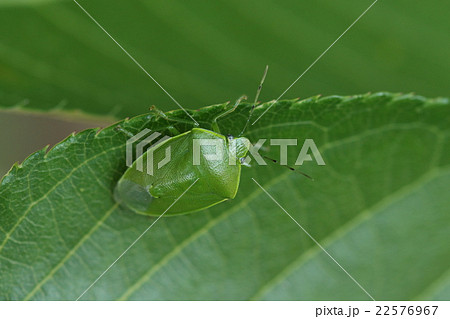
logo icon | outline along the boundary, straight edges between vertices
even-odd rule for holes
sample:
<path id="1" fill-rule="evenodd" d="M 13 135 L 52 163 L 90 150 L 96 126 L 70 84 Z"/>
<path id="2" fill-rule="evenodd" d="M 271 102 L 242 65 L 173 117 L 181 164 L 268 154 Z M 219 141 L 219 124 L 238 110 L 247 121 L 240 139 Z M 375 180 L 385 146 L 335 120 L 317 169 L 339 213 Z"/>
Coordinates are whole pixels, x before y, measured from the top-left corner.
<path id="1" fill-rule="evenodd" d="M 137 171 L 144 172 L 143 154 L 147 151 L 146 170 L 146 174 L 153 175 L 154 171 L 153 154 L 153 150 L 148 152 L 148 146 L 154 147 L 170 138 L 169 136 L 164 136 L 158 140 L 161 135 L 161 133 L 157 132 L 151 133 L 151 130 L 146 128 L 126 141 L 126 165 L 130 168 L 133 164 L 133 159 L 136 158 L 136 163 L 135 167 Z M 165 158 L 158 163 L 157 164 L 157 168 L 159 169 L 168 163 L 171 159 L 171 149 L 169 145 L 165 150 Z M 135 142 L 139 142 L 136 145 L 135 152 L 133 151 L 133 147 Z M 143 137 L 144 139 L 140 141 Z M 153 141 L 157 140 L 156 142 Z"/>

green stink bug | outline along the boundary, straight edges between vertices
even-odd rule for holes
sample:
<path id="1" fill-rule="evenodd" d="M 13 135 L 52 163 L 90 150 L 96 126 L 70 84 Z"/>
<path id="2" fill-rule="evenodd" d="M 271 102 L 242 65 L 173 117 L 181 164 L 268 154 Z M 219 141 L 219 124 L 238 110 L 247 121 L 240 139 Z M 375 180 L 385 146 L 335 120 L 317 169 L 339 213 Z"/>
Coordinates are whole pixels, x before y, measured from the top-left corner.
<path id="1" fill-rule="evenodd" d="M 117 184 L 115 191 L 115 199 L 122 205 L 140 214 L 159 216 L 170 207 L 165 216 L 185 214 L 203 209 L 234 198 L 238 190 L 242 164 L 250 146 L 250 141 L 244 137 L 223 136 L 217 123 L 218 119 L 234 111 L 244 97 L 240 97 L 233 106 L 215 117 L 212 122 L 212 130 L 200 128 L 194 128 L 187 132 L 171 137 L 156 145 L 151 147 L 128 168 Z M 175 155 L 160 168 L 148 175 L 148 166 L 166 161 L 168 149 L 177 151 Z M 267 66 L 264 75 L 258 88 L 255 100 L 249 115 L 250 118 L 267 72 Z M 174 204 L 175 200 L 194 182 L 192 188 Z M 217 159 L 211 160 L 212 152 L 220 154 Z M 157 111 L 163 117 L 167 117 L 162 111 Z M 248 123 L 248 119 L 246 125 L 240 134 L 243 134 Z"/>
<path id="2" fill-rule="evenodd" d="M 166 215 L 173 215 L 187 213 L 205 208 L 235 197 L 239 183 L 241 168 L 241 158 L 246 156 L 250 143 L 248 139 L 244 137 L 235 138 L 227 137 L 216 132 L 200 128 L 194 128 L 189 131 L 170 138 L 148 149 L 139 159 L 144 163 L 148 163 L 148 156 L 152 156 L 152 162 L 159 163 L 163 161 L 166 155 L 165 149 L 176 150 L 176 155 L 164 166 L 151 175 L 147 173 L 144 165 L 144 172 L 136 169 L 137 161 L 126 171 L 117 184 L 115 195 L 118 201 L 138 213 L 153 215 L 159 215 L 167 209 L 174 201 L 185 190 L 197 179 L 195 184 L 170 210 Z M 216 147 L 220 147 L 219 153 L 223 154 L 219 160 L 206 160 L 211 150 L 217 151 Z M 196 149 L 196 141 L 219 141 L 214 145 L 198 145 Z M 195 159 L 196 150 L 198 155 L 198 163 Z"/>

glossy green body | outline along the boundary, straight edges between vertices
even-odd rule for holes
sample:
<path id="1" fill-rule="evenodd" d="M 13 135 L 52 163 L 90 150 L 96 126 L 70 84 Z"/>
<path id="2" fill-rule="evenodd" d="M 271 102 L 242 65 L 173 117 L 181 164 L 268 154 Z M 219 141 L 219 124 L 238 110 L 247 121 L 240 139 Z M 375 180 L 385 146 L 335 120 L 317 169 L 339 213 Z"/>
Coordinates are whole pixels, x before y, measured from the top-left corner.
<path id="1" fill-rule="evenodd" d="M 142 214 L 158 216 L 165 212 L 173 203 L 194 181 L 199 180 L 164 214 L 166 216 L 183 214 L 203 209 L 235 197 L 238 189 L 241 171 L 241 158 L 245 157 L 250 143 L 245 137 L 233 139 L 207 129 L 194 128 L 192 130 L 173 137 L 149 149 L 142 156 L 143 172 L 136 170 L 136 161 L 123 175 L 116 186 L 115 197 L 120 204 L 138 213 Z M 209 139 L 219 140 L 223 148 L 223 155 L 222 160 L 208 160 L 204 157 L 216 150 L 210 146 L 201 146 L 200 151 L 200 165 L 194 165 L 193 159 L 194 139 Z M 171 150 L 171 160 L 159 169 L 155 169 L 152 176 L 146 173 L 147 158 L 152 151 L 153 157 L 153 163 L 160 163 L 166 156 L 166 150 L 169 146 Z"/>

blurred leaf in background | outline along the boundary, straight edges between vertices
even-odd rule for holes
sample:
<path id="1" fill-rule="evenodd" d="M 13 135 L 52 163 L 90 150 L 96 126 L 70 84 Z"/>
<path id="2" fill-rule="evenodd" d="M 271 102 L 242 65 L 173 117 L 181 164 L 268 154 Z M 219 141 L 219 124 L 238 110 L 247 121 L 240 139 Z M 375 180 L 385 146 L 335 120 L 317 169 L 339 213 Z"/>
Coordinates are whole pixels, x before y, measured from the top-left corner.
<path id="1" fill-rule="evenodd" d="M 252 94 L 265 65 L 270 64 L 270 70 L 262 96 L 263 101 L 275 98 L 370 5 L 373 1 L 350 0 L 345 2 L 332 0 L 310 1 L 287 0 L 281 1 L 260 0 L 256 1 L 228 0 L 224 1 L 141 0 L 137 1 L 79 0 L 81 4 L 186 108 L 195 108 L 233 99 L 243 94 Z M 3 1 L 0 5 L 0 99 L 1 105 L 11 105 L 27 99 L 29 108 L 50 109 L 63 102 L 66 109 L 80 109 L 90 113 L 122 117 L 141 114 L 153 103 L 165 110 L 177 107 L 71 0 L 37 1 Z M 450 3 L 443 1 L 380 0 L 324 57 L 284 98 L 306 97 L 318 94 L 352 94 L 378 91 L 415 92 L 428 96 L 447 96 L 450 79 L 449 64 L 450 48 L 448 15 Z"/>
<path id="2" fill-rule="evenodd" d="M 84 129 L 95 127 L 103 127 L 112 122 L 112 119 L 104 118 L 100 119 L 79 114 L 73 113 L 52 112 L 52 115 L 41 112 L 24 112 L 20 109 L 0 112 L 0 124 L 2 135 L 0 135 L 0 145 L 3 150 L 0 157 L 0 176 L 3 176 L 11 167 L 13 163 L 20 162 L 26 158 L 32 153 L 47 146 L 51 147 L 73 132 L 80 131 Z"/>

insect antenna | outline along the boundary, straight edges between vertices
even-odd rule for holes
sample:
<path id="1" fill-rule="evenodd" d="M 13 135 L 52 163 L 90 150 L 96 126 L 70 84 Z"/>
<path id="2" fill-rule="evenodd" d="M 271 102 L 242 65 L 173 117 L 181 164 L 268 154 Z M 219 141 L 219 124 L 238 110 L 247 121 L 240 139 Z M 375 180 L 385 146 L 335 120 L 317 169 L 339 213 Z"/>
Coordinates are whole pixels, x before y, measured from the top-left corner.
<path id="1" fill-rule="evenodd" d="M 290 166 L 281 164 L 276 160 L 268 157 L 266 156 L 262 156 L 265 158 L 279 165 L 287 168 L 291 170 L 292 171 L 296 172 L 314 181 L 314 179 L 310 176 L 305 173 L 302 172 Z"/>
<path id="2" fill-rule="evenodd" d="M 268 70 L 268 65 L 266 65 L 266 67 L 264 71 L 263 76 L 257 90 L 254 102 L 252 105 L 249 116 L 247 119 L 246 123 L 239 136 L 242 136 L 244 133 L 249 123 L 254 110 L 258 101 L 259 96 L 262 89 L 262 86 L 265 80 Z"/>

